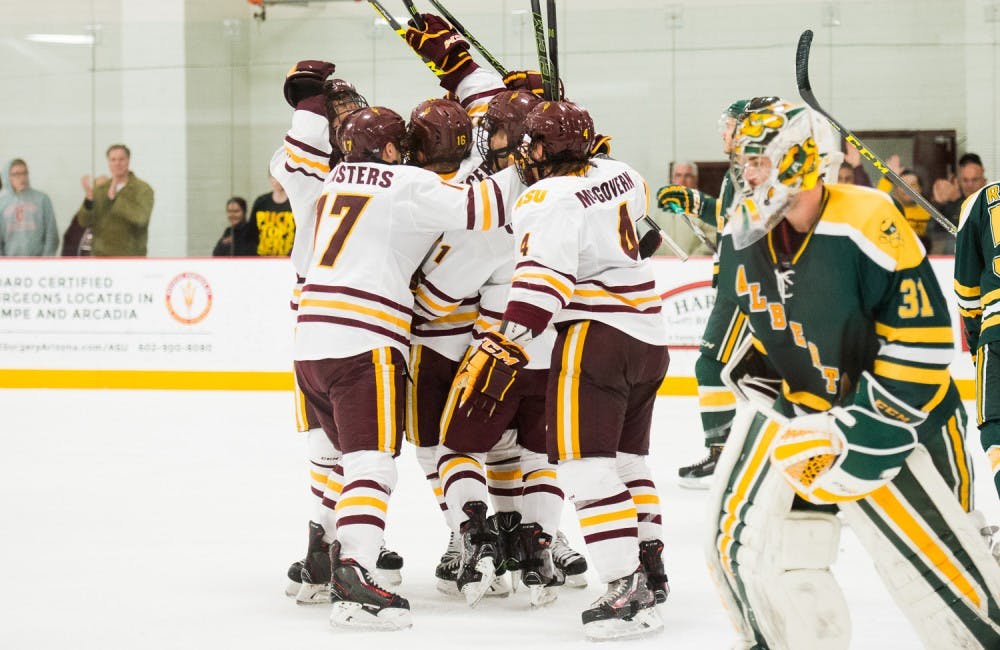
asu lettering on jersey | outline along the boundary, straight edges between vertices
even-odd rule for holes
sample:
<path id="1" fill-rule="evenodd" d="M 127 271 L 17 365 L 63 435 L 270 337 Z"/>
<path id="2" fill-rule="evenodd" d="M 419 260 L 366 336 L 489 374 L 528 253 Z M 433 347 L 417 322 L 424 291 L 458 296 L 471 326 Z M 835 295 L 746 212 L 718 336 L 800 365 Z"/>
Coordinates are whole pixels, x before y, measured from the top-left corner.
<path id="1" fill-rule="evenodd" d="M 650 263 L 639 259 L 634 220 L 645 214 L 648 206 L 648 191 L 644 180 L 635 170 L 620 161 L 597 159 L 582 175 L 547 178 L 535 184 L 518 199 L 512 216 L 519 251 L 505 317 L 540 332 L 550 323 L 598 320 L 650 345 L 666 345 L 666 329 L 661 302 Z"/>
<path id="2" fill-rule="evenodd" d="M 824 410 L 844 401 L 863 370 L 870 370 L 889 392 L 920 411 L 930 411 L 944 399 L 951 383 L 948 367 L 954 354 L 951 325 L 946 304 L 917 236 L 883 193 L 854 186 L 828 185 L 825 190 L 822 218 L 790 259 L 778 260 L 773 233 L 753 246 L 736 253 L 735 293 L 759 344 L 785 380 L 783 390 L 787 400 L 808 410 Z"/>
<path id="3" fill-rule="evenodd" d="M 988 185 L 966 199 L 960 212 L 955 258 L 954 288 L 965 330 L 967 342 L 971 350 L 1000 339 L 1000 251 L 1000 182 Z"/>
<path id="4" fill-rule="evenodd" d="M 296 359 L 344 358 L 389 345 L 407 356 L 415 300 L 409 288 L 412 276 L 442 232 L 454 230 L 489 230 L 507 225 L 502 179 L 491 178 L 469 187 L 445 182 L 433 172 L 403 165 L 341 163 L 330 174 L 317 203 L 318 217 L 315 246 L 300 304 L 295 349 Z"/>

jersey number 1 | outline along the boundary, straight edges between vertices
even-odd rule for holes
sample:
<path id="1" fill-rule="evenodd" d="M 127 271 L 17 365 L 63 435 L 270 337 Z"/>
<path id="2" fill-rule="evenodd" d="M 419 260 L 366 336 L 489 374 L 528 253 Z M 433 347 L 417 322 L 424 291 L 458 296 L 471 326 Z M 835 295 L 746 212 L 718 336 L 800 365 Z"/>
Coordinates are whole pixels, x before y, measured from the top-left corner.
<path id="1" fill-rule="evenodd" d="M 326 216 L 339 220 L 325 251 L 319 263 L 320 267 L 332 267 L 357 221 L 365 209 L 372 197 L 367 195 L 337 194 L 334 199 Z"/>

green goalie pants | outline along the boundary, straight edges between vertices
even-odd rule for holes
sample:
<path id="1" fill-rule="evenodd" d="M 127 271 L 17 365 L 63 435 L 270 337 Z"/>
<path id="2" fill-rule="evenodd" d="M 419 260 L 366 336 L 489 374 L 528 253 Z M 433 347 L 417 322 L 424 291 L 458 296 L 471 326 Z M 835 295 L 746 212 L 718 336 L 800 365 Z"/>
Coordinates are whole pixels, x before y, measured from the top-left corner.
<path id="1" fill-rule="evenodd" d="M 980 432 L 980 440 L 983 448 L 987 455 L 998 495 L 1000 495 L 1000 342 L 994 342 L 981 346 L 976 352 L 976 414 Z"/>

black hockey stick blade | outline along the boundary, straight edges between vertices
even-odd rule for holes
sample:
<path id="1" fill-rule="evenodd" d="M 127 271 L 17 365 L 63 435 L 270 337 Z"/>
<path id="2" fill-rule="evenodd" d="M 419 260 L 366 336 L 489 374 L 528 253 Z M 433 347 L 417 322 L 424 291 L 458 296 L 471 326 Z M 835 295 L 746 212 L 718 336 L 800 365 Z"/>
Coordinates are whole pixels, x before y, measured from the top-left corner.
<path id="1" fill-rule="evenodd" d="M 541 9 L 540 0 L 531 0 L 532 14 L 532 18 L 539 64 L 539 71 L 542 78 L 545 95 L 545 99 L 551 100 L 555 97 L 552 91 L 552 78 L 549 59 L 546 46 L 545 31 Z"/>
<path id="2" fill-rule="evenodd" d="M 559 78 L 558 43 L 556 8 L 555 0 L 547 0 L 547 21 L 548 43 L 548 52 L 551 68 L 551 79 L 550 98 L 556 100 L 562 100 L 560 91 Z"/>
<path id="3" fill-rule="evenodd" d="M 838 132 L 867 160 L 896 186 L 908 195 L 950 234 L 955 235 L 957 231 L 956 226 L 939 212 L 936 208 L 919 193 L 914 190 L 894 172 L 851 131 L 839 122 L 820 105 L 812 90 L 808 72 L 808 64 L 813 36 L 813 32 L 807 29 L 800 36 L 796 51 L 796 82 L 800 96 L 808 106 L 825 117 Z"/>
<path id="4" fill-rule="evenodd" d="M 501 76 L 506 77 L 508 73 L 507 69 L 500 63 L 498 59 L 481 44 L 444 6 L 439 0 L 430 0 L 431 3 L 437 10 L 471 45 L 477 49 L 484 58 Z"/>
<path id="5" fill-rule="evenodd" d="M 412 0 L 403 0 L 405 6 L 410 14 L 415 26 L 418 31 L 426 31 L 426 25 L 424 20 L 419 11 Z"/>

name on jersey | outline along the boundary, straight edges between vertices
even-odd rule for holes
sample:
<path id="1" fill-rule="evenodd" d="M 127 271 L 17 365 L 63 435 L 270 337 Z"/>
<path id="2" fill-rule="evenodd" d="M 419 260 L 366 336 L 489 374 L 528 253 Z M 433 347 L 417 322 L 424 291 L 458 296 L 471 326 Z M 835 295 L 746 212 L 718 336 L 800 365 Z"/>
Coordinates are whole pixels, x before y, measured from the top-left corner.
<path id="1" fill-rule="evenodd" d="M 818 346 L 804 336 L 804 329 L 801 323 L 789 320 L 786 315 L 782 302 L 771 302 L 762 294 L 760 282 L 748 282 L 747 274 L 744 265 L 740 264 L 737 269 L 736 278 L 736 294 L 742 296 L 747 296 L 749 308 L 752 313 L 768 313 L 771 328 L 776 331 L 790 330 L 795 346 L 808 350 L 813 367 L 817 369 L 823 378 L 826 392 L 831 395 L 836 395 L 838 391 L 839 371 L 836 367 L 826 366 L 821 362 Z"/>
<path id="2" fill-rule="evenodd" d="M 363 165 L 351 164 L 340 164 L 335 168 L 333 176 L 333 181 L 340 183 L 352 183 L 369 185 L 373 185 L 384 188 L 390 187 L 393 177 L 393 172 L 390 170 L 374 168 Z"/>
<path id="3" fill-rule="evenodd" d="M 627 172 L 623 172 L 608 181 L 602 183 L 591 188 L 578 191 L 575 195 L 581 203 L 584 209 L 598 202 L 608 202 L 634 188 L 635 184 L 633 180 Z"/>

